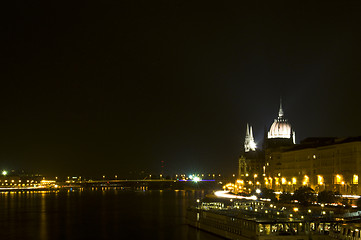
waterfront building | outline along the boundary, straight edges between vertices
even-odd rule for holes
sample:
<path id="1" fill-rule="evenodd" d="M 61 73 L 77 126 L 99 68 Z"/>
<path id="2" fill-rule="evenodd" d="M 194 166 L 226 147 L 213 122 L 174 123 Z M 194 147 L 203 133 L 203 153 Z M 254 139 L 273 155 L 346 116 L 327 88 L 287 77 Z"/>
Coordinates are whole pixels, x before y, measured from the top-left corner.
<path id="1" fill-rule="evenodd" d="M 328 190 L 335 191 L 346 194 L 361 194 L 361 192 L 358 186 L 361 167 L 361 137 L 350 137 L 346 138 L 308 138 L 302 141 L 301 143 L 288 148 L 272 152 L 267 155 L 268 173 L 269 177 L 279 177 L 279 184 L 273 187 L 280 190 L 292 190 L 301 186 L 308 186 L 318 191 Z"/>
<path id="2" fill-rule="evenodd" d="M 13 171 L 12 170 L 9 174 L 5 171 L 3 171 L 3 172 L 0 176 L 0 190 L 12 189 L 23 188 L 30 188 L 37 187 L 41 185 L 43 180 L 43 176 L 37 174 L 33 175 L 25 174 L 20 174 Z"/>
<path id="3" fill-rule="evenodd" d="M 248 124 L 247 125 L 246 134 L 245 138 L 244 149 L 245 152 L 256 151 L 256 144 L 254 140 L 252 126 L 250 128 Z"/>
<path id="4" fill-rule="evenodd" d="M 258 182 L 255 176 L 260 176 L 261 177 L 266 175 L 267 164 L 265 155 L 269 155 L 270 153 L 283 148 L 291 146 L 295 144 L 295 131 L 293 131 L 291 126 L 287 119 L 284 118 L 284 112 L 282 106 L 281 100 L 279 109 L 278 116 L 274 121 L 267 133 L 266 131 L 263 143 L 263 149 L 258 149 L 256 146 L 253 135 L 253 129 L 247 124 L 246 134 L 245 138 L 244 149 L 241 150 L 241 154 L 239 158 L 238 170 L 238 174 L 239 178 L 253 176 L 255 184 Z"/>
<path id="5" fill-rule="evenodd" d="M 254 140 L 252 126 L 250 128 L 248 124 L 247 124 L 245 141 L 244 143 L 244 147 L 238 160 L 239 167 L 238 168 L 238 175 L 239 177 L 243 177 L 256 174 L 263 171 L 264 165 L 264 152 L 260 149 L 258 149 Z"/>
<path id="6" fill-rule="evenodd" d="M 252 128 L 247 127 L 244 148 L 239 159 L 239 169 L 238 174 L 240 182 L 244 183 L 243 189 L 249 189 L 261 187 L 271 188 L 278 191 L 287 191 L 292 192 L 296 189 L 302 186 L 308 186 L 312 188 L 317 192 L 325 190 L 337 191 L 344 194 L 361 194 L 361 188 L 358 187 L 359 177 L 361 173 L 361 137 L 349 137 L 345 138 L 325 137 L 320 137 L 308 138 L 302 141 L 298 144 L 295 143 L 295 132 L 288 120 L 284 118 L 284 113 L 281 102 L 278 115 L 268 130 L 265 131 L 263 143 L 263 150 L 251 147 L 254 141 Z"/>

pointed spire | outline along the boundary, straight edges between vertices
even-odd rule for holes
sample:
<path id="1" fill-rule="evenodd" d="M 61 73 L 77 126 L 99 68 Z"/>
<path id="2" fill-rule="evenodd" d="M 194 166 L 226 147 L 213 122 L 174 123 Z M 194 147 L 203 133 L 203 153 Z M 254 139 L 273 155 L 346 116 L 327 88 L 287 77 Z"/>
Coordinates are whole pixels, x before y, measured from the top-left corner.
<path id="1" fill-rule="evenodd" d="M 245 152 L 254 151 L 256 150 L 256 143 L 254 142 L 252 126 L 250 127 L 248 123 L 247 124 L 246 134 L 245 138 L 244 147 Z"/>
<path id="2" fill-rule="evenodd" d="M 280 104 L 279 113 L 278 117 L 281 118 L 283 117 L 284 113 L 283 114 L 282 103 L 282 99 L 280 96 Z"/>

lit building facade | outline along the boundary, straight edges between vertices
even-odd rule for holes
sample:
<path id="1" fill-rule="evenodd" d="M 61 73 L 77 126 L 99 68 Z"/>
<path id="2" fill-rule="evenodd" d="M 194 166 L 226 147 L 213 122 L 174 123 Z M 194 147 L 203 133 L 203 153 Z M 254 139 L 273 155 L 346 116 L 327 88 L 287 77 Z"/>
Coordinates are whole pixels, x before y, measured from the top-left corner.
<path id="1" fill-rule="evenodd" d="M 270 152 L 267 156 L 267 176 L 280 179 L 278 185 L 273 186 L 274 189 L 286 191 L 290 191 L 301 186 L 308 186 L 318 191 L 328 190 L 337 191 L 344 194 L 361 194 L 361 192 L 358 186 L 361 167 L 361 137 L 348 138 L 310 138 L 306 139 L 299 144 L 289 148 L 278 151 Z"/>
<path id="2" fill-rule="evenodd" d="M 245 140 L 244 145 L 244 149 L 242 149 L 241 154 L 239 158 L 238 175 L 239 177 L 252 176 L 258 175 L 262 176 L 266 174 L 266 167 L 267 167 L 265 155 L 269 155 L 269 151 L 273 151 L 282 147 L 294 145 L 295 139 L 295 133 L 292 129 L 290 124 L 287 119 L 284 118 L 284 113 L 281 100 L 279 109 L 278 116 L 274 121 L 269 130 L 265 135 L 263 149 L 258 149 L 254 140 L 252 125 L 251 127 L 247 124 Z"/>
<path id="3" fill-rule="evenodd" d="M 258 149 L 254 140 L 252 126 L 250 128 L 248 124 L 247 123 L 246 135 L 245 137 L 244 148 L 238 160 L 239 165 L 238 168 L 238 177 L 247 177 L 251 175 L 253 175 L 260 172 L 264 169 L 264 153 L 262 150 Z"/>
<path id="4" fill-rule="evenodd" d="M 292 192 L 296 189 L 302 186 L 308 186 L 312 188 L 317 192 L 325 190 L 337 191 L 343 194 L 357 194 L 361 195 L 361 188 L 358 187 L 359 179 L 361 172 L 361 137 L 337 138 L 308 138 L 304 140 L 299 144 L 295 144 L 295 132 L 288 121 L 284 117 L 284 113 L 281 102 L 278 115 L 264 136 L 263 149 L 252 148 L 251 146 L 254 142 L 252 129 L 247 126 L 244 149 L 239 159 L 239 182 L 245 186 L 238 186 L 243 189 L 251 189 L 257 187 L 266 187 L 271 188 L 277 191 L 287 191 Z"/>
<path id="5" fill-rule="evenodd" d="M 280 104 L 278 116 L 274 121 L 271 126 L 269 130 L 265 135 L 264 142 L 264 149 L 276 148 L 281 147 L 294 145 L 295 143 L 295 133 L 287 119 L 284 118 L 284 112 L 282 107 L 282 103 L 280 100 Z"/>
<path id="6" fill-rule="evenodd" d="M 22 172 L 16 171 L 13 170 L 8 173 L 8 172 L 4 170 L 0 175 L 0 191 L 7 190 L 16 189 L 20 189 L 35 188 L 43 185 L 44 181 L 46 181 L 43 176 L 37 174 L 33 174 L 29 175 Z"/>
<path id="7" fill-rule="evenodd" d="M 250 128 L 248 124 L 247 125 L 246 134 L 244 146 L 244 150 L 245 152 L 256 151 L 257 146 L 254 140 L 252 126 Z"/>

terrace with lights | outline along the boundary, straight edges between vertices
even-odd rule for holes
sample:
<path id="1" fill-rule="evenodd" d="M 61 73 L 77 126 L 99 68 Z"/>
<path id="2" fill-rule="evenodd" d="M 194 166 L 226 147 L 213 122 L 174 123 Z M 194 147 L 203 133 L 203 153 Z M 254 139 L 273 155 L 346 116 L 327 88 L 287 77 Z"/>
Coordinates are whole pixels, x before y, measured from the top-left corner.
<path id="1" fill-rule="evenodd" d="M 361 211 L 358 211 L 357 205 L 350 205 L 350 198 L 354 198 L 354 196 L 343 196 L 330 191 L 324 191 L 316 194 L 312 188 L 304 186 L 297 189 L 292 193 L 288 192 L 276 192 L 269 188 L 238 189 L 235 184 L 229 183 L 224 186 L 224 190 L 220 191 L 216 191 L 212 194 L 208 195 L 203 200 L 197 199 L 197 207 L 189 209 L 188 220 L 190 225 L 216 234 L 229 239 L 240 239 L 240 236 L 245 239 L 263 239 L 266 237 L 273 236 L 282 239 L 316 239 L 330 239 L 323 237 L 332 235 L 342 239 L 340 234 L 346 226 L 350 228 L 352 223 L 361 221 Z M 361 209 L 361 200 L 356 201 Z"/>
<path id="2" fill-rule="evenodd" d="M 22 191 L 35 190 L 33 191 L 40 190 L 45 190 L 59 188 L 55 180 L 48 180 L 40 174 L 29 174 L 22 171 L 20 172 L 14 170 L 10 171 L 2 170 L 0 177 L 0 191 L 6 192 L 11 191 Z"/>
<path id="3" fill-rule="evenodd" d="M 359 196 L 353 195 L 342 195 L 338 192 L 324 191 L 317 193 L 311 188 L 306 186 L 301 187 L 292 192 L 283 192 L 275 191 L 269 188 L 263 187 L 256 183 L 256 187 L 245 186 L 245 180 L 238 180 L 234 183 L 228 183 L 223 186 L 223 191 L 217 191 L 203 199 L 198 205 L 203 210 L 231 211 L 235 212 L 239 215 L 261 219 L 279 219 L 294 221 L 300 221 L 314 219 L 335 219 L 340 220 L 345 219 L 355 221 L 361 220 L 361 204 L 361 200 Z"/>

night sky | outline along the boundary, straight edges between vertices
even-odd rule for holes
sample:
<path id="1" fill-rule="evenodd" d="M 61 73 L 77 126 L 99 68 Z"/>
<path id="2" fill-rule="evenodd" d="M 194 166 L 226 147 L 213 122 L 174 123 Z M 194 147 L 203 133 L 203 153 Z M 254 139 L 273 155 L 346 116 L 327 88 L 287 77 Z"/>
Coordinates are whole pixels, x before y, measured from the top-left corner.
<path id="1" fill-rule="evenodd" d="M 104 2 L 76 1 L 14 2 L 2 8 L 1 20 L 0 127 L 0 169 L 19 169 L 51 175 L 80 175 L 95 176 L 126 173 L 132 171 L 160 172 L 160 161 L 165 161 L 165 174 L 203 172 L 236 173 L 238 156 L 244 141 L 246 122 L 253 126 L 256 142 L 261 145 L 265 127 L 269 128 L 278 112 L 279 100 L 282 95 L 285 115 L 295 129 L 297 142 L 307 137 L 330 136 L 361 136 L 361 26 L 361 1 L 217 1 L 118 1 Z"/>

